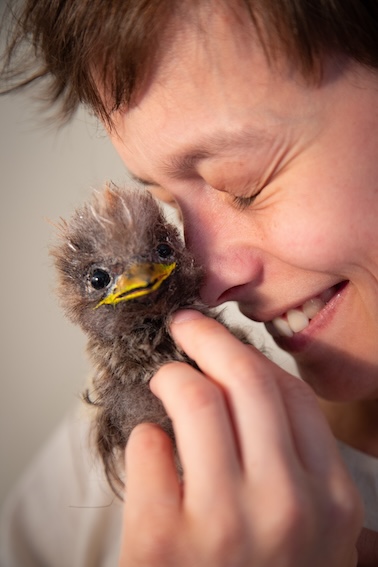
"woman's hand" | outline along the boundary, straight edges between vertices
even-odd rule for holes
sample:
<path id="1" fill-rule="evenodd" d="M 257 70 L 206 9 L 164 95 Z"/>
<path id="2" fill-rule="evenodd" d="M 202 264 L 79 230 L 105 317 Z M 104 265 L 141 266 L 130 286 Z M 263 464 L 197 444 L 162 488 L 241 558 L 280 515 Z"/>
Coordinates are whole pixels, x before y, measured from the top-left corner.
<path id="1" fill-rule="evenodd" d="M 357 563 L 355 545 L 361 525 L 361 514 L 358 496 L 340 460 L 335 443 L 313 393 L 307 385 L 279 368 L 254 348 L 241 343 L 220 324 L 194 311 L 185 311 L 178 314 L 172 327 L 174 337 L 188 355 L 197 362 L 200 372 L 185 364 L 173 363 L 163 367 L 151 381 L 151 389 L 161 399 L 173 421 L 184 477 L 182 483 L 177 476 L 170 440 L 157 426 L 146 424 L 137 427 L 132 434 L 126 450 L 127 487 L 120 566 L 125 567 L 314 567 L 354 567 Z"/>

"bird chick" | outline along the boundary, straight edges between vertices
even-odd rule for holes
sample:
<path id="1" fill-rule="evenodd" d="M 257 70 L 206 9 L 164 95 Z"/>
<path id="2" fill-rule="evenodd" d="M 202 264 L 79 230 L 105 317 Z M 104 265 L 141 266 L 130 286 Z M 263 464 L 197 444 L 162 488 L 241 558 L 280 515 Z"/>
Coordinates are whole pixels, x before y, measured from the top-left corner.
<path id="1" fill-rule="evenodd" d="M 123 478 L 122 455 L 132 429 L 141 422 L 153 422 L 158 424 L 175 440 L 172 425 L 161 402 L 151 392 L 148 383 L 160 366 L 170 361 L 184 361 L 196 366 L 175 344 L 170 334 L 169 325 L 171 315 L 180 308 L 194 308 L 219 319 L 198 299 L 203 272 L 185 246 L 176 227 L 167 221 L 159 205 L 149 192 L 141 190 L 123 190 L 113 186 L 94 192 L 91 202 L 76 210 L 69 222 L 62 220 L 59 226 L 60 241 L 51 251 L 58 274 L 58 294 L 65 313 L 74 323 L 80 325 L 88 337 L 87 351 L 95 369 L 92 389 L 84 394 L 84 398 L 95 407 L 94 429 L 97 447 L 103 462 L 106 476 L 113 491 L 120 496 L 124 485 Z M 233 333 L 246 342 L 249 342 L 245 334 L 239 329 Z"/>

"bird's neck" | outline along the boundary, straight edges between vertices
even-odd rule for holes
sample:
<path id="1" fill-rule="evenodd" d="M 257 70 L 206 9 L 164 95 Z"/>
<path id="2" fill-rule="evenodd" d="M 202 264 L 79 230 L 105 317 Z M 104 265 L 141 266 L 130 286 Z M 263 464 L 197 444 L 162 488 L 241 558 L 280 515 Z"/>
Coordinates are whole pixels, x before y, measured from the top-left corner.
<path id="1" fill-rule="evenodd" d="M 111 339 L 96 336 L 89 339 L 88 352 L 96 366 L 98 370 L 113 374 L 122 375 L 129 372 L 132 367 L 143 368 L 147 373 L 151 370 L 156 371 L 157 367 L 170 360 L 182 360 L 183 355 L 179 353 L 169 333 L 166 317 L 149 315 L 137 321 L 126 331 L 120 333 Z"/>

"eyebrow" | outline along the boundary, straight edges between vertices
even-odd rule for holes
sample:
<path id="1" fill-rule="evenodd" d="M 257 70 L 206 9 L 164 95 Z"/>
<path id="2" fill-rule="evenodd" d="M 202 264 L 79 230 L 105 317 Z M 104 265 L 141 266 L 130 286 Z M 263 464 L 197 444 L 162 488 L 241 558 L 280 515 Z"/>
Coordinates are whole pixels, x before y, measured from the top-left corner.
<path id="1" fill-rule="evenodd" d="M 197 163 L 202 160 L 213 157 L 218 154 L 228 152 L 231 150 L 243 149 L 256 147 L 266 143 L 272 139 L 266 132 L 258 131 L 243 130 L 238 133 L 221 131 L 215 133 L 202 139 L 194 146 L 190 146 L 178 154 L 174 154 L 165 160 L 160 167 L 163 172 L 174 178 L 179 179 L 185 177 L 193 171 Z M 153 186 L 155 183 L 136 176 L 130 173 L 133 180 L 146 186 Z"/>

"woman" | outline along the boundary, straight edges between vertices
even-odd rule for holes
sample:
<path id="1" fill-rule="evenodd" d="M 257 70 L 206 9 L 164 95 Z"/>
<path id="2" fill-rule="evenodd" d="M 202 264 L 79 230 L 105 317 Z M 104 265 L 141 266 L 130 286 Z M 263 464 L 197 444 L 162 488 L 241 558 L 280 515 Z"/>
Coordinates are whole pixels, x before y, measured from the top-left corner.
<path id="1" fill-rule="evenodd" d="M 240 343 L 215 322 L 191 312 L 178 313 L 171 332 L 184 350 L 199 363 L 200 372 L 179 364 L 164 367 L 151 381 L 152 391 L 162 400 L 174 422 L 184 473 L 183 485 L 177 478 L 168 438 L 151 424 L 137 427 L 125 452 L 128 481 L 120 564 L 127 566 L 315 565 L 356 566 L 355 546 L 360 530 L 360 504 L 312 390 L 320 397 L 336 437 L 365 454 L 350 452 L 358 470 L 367 459 L 377 478 L 378 435 L 378 322 L 377 184 L 378 112 L 378 41 L 376 37 L 378 10 L 373 3 L 327 2 L 316 5 L 305 2 L 197 2 L 193 3 L 137 2 L 63 2 L 58 5 L 41 0 L 23 12 L 21 36 L 32 33 L 42 65 L 35 75 L 52 75 L 52 98 L 62 98 L 67 117 L 81 100 L 105 123 L 113 144 L 135 179 L 178 207 L 182 216 L 187 244 L 207 270 L 201 297 L 211 305 L 235 300 L 245 316 L 264 323 L 279 345 L 293 355 L 305 384 L 281 370 L 256 351 Z M 377 492 L 360 539 L 359 565 L 376 565 Z"/>

